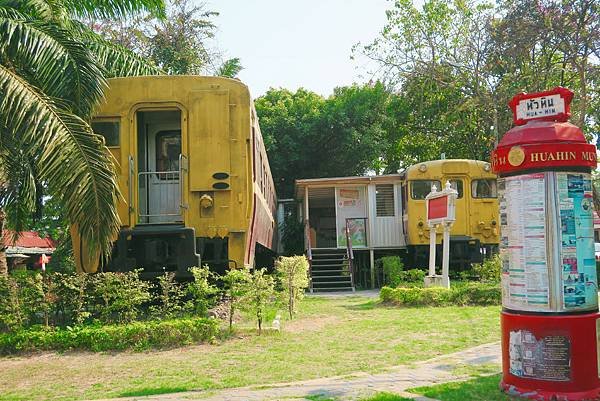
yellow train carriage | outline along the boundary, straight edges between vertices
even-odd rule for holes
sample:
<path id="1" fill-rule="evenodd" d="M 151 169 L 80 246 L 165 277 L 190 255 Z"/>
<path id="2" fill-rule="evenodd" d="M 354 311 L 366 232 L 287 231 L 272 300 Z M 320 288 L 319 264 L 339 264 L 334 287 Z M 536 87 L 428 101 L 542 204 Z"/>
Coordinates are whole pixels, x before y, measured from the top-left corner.
<path id="1" fill-rule="evenodd" d="M 274 186 L 254 107 L 247 87 L 237 80 L 215 77 L 183 76 L 148 76 L 111 79 L 104 104 L 100 107 L 92 123 L 93 130 L 103 136 L 116 161 L 120 189 L 123 196 L 117 205 L 122 226 L 109 261 L 102 266 L 97 257 L 87 255 L 85 245 L 80 242 L 76 229 L 72 228 L 75 257 L 79 271 L 92 272 L 99 270 L 118 271 L 142 268 L 143 274 L 150 277 L 166 271 L 175 271 L 180 278 L 188 276 L 188 267 L 206 263 L 220 271 L 229 266 L 253 265 L 256 244 L 268 249 L 273 249 L 275 197 Z"/>
<path id="2" fill-rule="evenodd" d="M 411 166 L 404 172 L 403 191 L 403 224 L 407 247 L 408 258 L 414 266 L 426 266 L 428 262 L 430 230 L 427 224 L 425 198 L 434 184 L 439 191 L 448 180 L 458 192 L 458 198 L 456 202 L 456 220 L 451 231 L 451 264 L 458 270 L 468 267 L 470 263 L 481 262 L 484 256 L 497 253 L 499 241 L 499 210 L 497 198 L 496 177 L 491 171 L 490 163 L 482 161 L 459 159 L 429 161 Z M 437 241 L 441 244 L 441 230 L 438 230 Z"/>

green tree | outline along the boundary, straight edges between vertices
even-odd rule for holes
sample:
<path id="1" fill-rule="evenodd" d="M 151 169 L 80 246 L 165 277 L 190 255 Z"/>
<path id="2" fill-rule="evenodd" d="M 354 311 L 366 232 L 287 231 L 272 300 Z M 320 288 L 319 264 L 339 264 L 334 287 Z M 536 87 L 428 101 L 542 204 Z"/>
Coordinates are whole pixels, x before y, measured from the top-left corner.
<path id="1" fill-rule="evenodd" d="M 309 279 L 308 275 L 309 265 L 308 261 L 304 255 L 299 256 L 285 257 L 279 258 L 275 264 L 275 268 L 280 277 L 285 299 L 285 304 L 287 304 L 290 319 L 293 319 L 298 303 L 304 296 L 304 292 L 309 285 Z"/>
<path id="2" fill-rule="evenodd" d="M 250 274 L 249 279 L 246 283 L 247 287 L 243 298 L 244 302 L 242 304 L 243 308 L 249 312 L 255 315 L 257 323 L 259 336 L 262 332 L 262 328 L 267 308 L 272 304 L 275 293 L 273 277 L 267 274 L 266 269 L 254 269 Z"/>
<path id="3" fill-rule="evenodd" d="M 109 252 L 111 240 L 119 228 L 119 221 L 115 206 L 118 190 L 112 161 L 101 137 L 95 134 L 87 122 L 94 108 L 103 97 L 107 77 L 143 73 L 156 73 L 156 69 L 129 51 L 106 41 L 82 24 L 78 19 L 98 17 L 120 18 L 146 10 L 162 16 L 164 10 L 162 0 L 134 0 L 108 1 L 96 0 L 22 1 L 0 0 L 0 76 L 0 207 L 6 210 L 13 226 L 17 227 L 35 209 L 40 197 L 39 183 L 44 182 L 48 192 L 60 202 L 70 223 L 77 225 L 83 239 L 92 251 Z M 0 262 L 0 270 L 5 271 L 5 263 Z"/>
<path id="4" fill-rule="evenodd" d="M 220 51 L 209 45 L 214 37 L 217 27 L 214 22 L 214 18 L 220 13 L 207 10 L 205 4 L 194 2 L 190 0 L 168 0 L 167 18 L 156 18 L 152 14 L 124 22 L 120 21 L 103 20 L 100 24 L 95 24 L 98 31 L 108 39 L 128 48 L 143 57 L 151 60 L 169 74 L 174 75 L 197 75 L 208 74 L 233 78 L 237 76 L 242 69 L 240 58 L 233 58 L 224 60 Z"/>
<path id="5" fill-rule="evenodd" d="M 233 327 L 233 322 L 236 310 L 243 304 L 248 290 L 248 284 L 250 280 L 250 272 L 245 268 L 233 269 L 229 269 L 226 274 L 222 277 L 223 283 L 224 281 L 225 294 L 228 299 L 229 305 L 229 330 L 231 331 Z"/>
<path id="6" fill-rule="evenodd" d="M 263 96 L 255 100 L 255 104 L 277 191 L 279 197 L 294 197 L 294 180 L 301 178 L 330 177 L 364 174 L 371 170 L 378 172 L 382 169 L 381 156 L 385 153 L 386 139 L 385 124 L 390 94 L 381 82 L 370 85 L 344 87 L 335 89 L 334 94 L 327 99 L 304 89 L 299 89 L 294 93 L 285 89 L 271 89 Z"/>

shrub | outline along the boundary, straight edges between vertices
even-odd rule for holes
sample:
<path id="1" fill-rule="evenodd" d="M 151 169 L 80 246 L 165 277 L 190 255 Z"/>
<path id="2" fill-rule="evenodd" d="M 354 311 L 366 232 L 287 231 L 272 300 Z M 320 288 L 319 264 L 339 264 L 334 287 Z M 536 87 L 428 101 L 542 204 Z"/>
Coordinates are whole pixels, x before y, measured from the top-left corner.
<path id="1" fill-rule="evenodd" d="M 237 268 L 229 269 L 225 275 L 222 278 L 225 285 L 225 294 L 229 300 L 229 330 L 232 331 L 233 319 L 236 309 L 244 302 L 244 298 L 248 290 L 248 283 L 250 280 L 250 274 L 247 268 Z"/>
<path id="2" fill-rule="evenodd" d="M 150 298 L 149 288 L 150 284 L 140 279 L 137 271 L 122 273 L 98 273 L 89 277 L 90 283 L 90 295 L 95 305 L 95 311 L 96 315 L 103 323 L 124 322 L 130 322 L 136 319 L 140 311 L 141 306 L 147 302 Z"/>
<path id="3" fill-rule="evenodd" d="M 214 297 L 220 291 L 215 285 L 211 283 L 211 279 L 214 279 L 216 275 L 210 271 L 208 266 L 206 265 L 203 267 L 193 267 L 189 269 L 195 280 L 187 285 L 187 293 L 190 298 L 186 308 L 197 315 L 206 316 L 210 307 L 214 306 L 215 301 Z"/>
<path id="4" fill-rule="evenodd" d="M 247 288 L 243 297 L 244 302 L 242 304 L 245 310 L 255 315 L 257 322 L 259 336 L 262 332 L 262 324 L 264 320 L 266 311 L 272 302 L 272 299 L 275 293 L 273 277 L 266 274 L 266 269 L 256 269 L 250 274 L 249 279 L 246 283 Z"/>
<path id="5" fill-rule="evenodd" d="M 284 301 L 288 308 L 288 312 L 291 320 L 296 310 L 296 304 L 303 298 L 305 289 L 309 286 L 309 280 L 308 275 L 309 265 L 305 256 L 301 255 L 302 256 L 282 257 L 277 260 L 275 264 L 275 268 L 280 277 L 282 287 L 284 294 Z"/>
<path id="6" fill-rule="evenodd" d="M 426 272 L 422 270 L 418 269 L 409 269 L 411 270 L 401 271 L 399 276 L 402 283 L 423 283 L 426 275 Z"/>
<path id="7" fill-rule="evenodd" d="M 88 298 L 88 290 L 89 276 L 86 274 L 73 274 L 53 273 L 53 279 L 56 286 L 55 292 L 57 298 L 55 303 L 56 311 L 56 322 L 64 325 L 71 324 L 80 325 L 92 314 L 86 309 Z"/>
<path id="8" fill-rule="evenodd" d="M 492 258 L 486 259 L 480 264 L 474 264 L 472 268 L 474 272 L 479 278 L 483 282 L 495 283 L 499 283 L 501 278 L 501 260 L 499 255 L 494 255 Z"/>
<path id="9" fill-rule="evenodd" d="M 150 307 L 150 315 L 159 319 L 170 319 L 181 315 L 183 311 L 185 291 L 182 285 L 175 281 L 175 272 L 166 272 L 166 273 L 158 277 L 157 288 L 158 294 L 155 300 L 159 302 L 158 303 Z"/>
<path id="10" fill-rule="evenodd" d="M 498 285 L 479 283 L 468 283 L 464 285 L 455 286 L 448 289 L 440 287 L 434 287 L 424 288 L 412 287 L 408 288 L 404 287 L 395 288 L 383 287 L 380 293 L 380 297 L 383 302 L 405 306 L 439 306 L 462 305 L 499 305 L 501 301 L 501 291 Z"/>
<path id="11" fill-rule="evenodd" d="M 388 285 L 393 287 L 397 287 L 402 281 L 403 262 L 400 257 L 396 256 L 386 256 L 379 259 L 383 270 L 384 279 L 384 283 Z"/>
<path id="12" fill-rule="evenodd" d="M 20 331 L 16 333 L 6 333 L 0 334 L 0 354 L 6 354 L 42 350 L 63 350 L 76 349 L 96 351 L 123 350 L 128 349 L 143 350 L 152 347 L 161 348 L 212 340 L 218 333 L 218 323 L 215 319 L 199 318 L 164 321 L 136 322 L 123 325 L 83 326 L 76 326 L 72 328 L 48 328 L 38 327 Z"/>
<path id="13" fill-rule="evenodd" d="M 20 301 L 18 284 L 14 278 L 10 276 L 0 275 L 0 332 L 9 332 L 18 330 L 23 326 L 25 318 L 24 318 Z"/>

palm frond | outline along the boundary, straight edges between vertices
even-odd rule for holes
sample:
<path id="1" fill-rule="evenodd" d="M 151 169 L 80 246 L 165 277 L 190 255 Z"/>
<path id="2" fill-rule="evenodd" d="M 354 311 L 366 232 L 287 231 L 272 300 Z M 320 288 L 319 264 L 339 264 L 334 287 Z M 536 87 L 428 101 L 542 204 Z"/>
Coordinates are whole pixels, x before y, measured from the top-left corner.
<path id="1" fill-rule="evenodd" d="M 233 58 L 224 61 L 218 69 L 216 73 L 217 76 L 220 76 L 232 78 L 236 78 L 239 73 L 243 70 L 240 59 L 238 58 Z"/>
<path id="2" fill-rule="evenodd" d="M 44 95 L 13 71 L 0 64 L 0 122 L 12 133 L 23 133 L 21 140 L 29 143 L 29 146 L 39 151 L 39 157 L 35 162 L 35 167 L 39 173 L 39 177 L 47 184 L 50 195 L 57 197 L 61 202 L 71 223 L 77 225 L 82 238 L 92 253 L 99 251 L 106 255 L 110 252 L 112 240 L 118 231 L 120 223 L 115 207 L 118 194 L 117 182 L 113 166 L 108 150 L 99 136 L 95 135 L 88 124 L 80 118 L 66 111 L 60 101 Z"/>
<path id="3" fill-rule="evenodd" d="M 33 163 L 34 158 L 30 156 L 27 146 L 18 146 L 22 144 L 15 140 L 15 136 L 8 132 L 7 128 L 3 128 L 2 140 L 0 144 L 0 183 L 0 206 L 5 210 L 10 228 L 16 233 L 24 231 L 30 218 L 36 210 L 39 196 L 35 170 Z"/>
<path id="4" fill-rule="evenodd" d="M 0 9 L 0 37 L 0 53 L 10 64 L 13 69 L 18 70 L 29 76 L 32 81 L 49 96 L 63 99 L 70 102 L 73 109 L 81 115 L 88 115 L 102 97 L 106 82 L 91 52 L 81 43 L 75 40 L 68 31 L 59 27 L 55 24 L 16 18 L 4 9 Z"/>
<path id="5" fill-rule="evenodd" d="M 94 56 L 97 62 L 104 70 L 105 74 L 108 78 L 128 76 L 147 75 L 159 75 L 164 73 L 160 68 L 156 66 L 149 60 L 120 45 L 107 40 L 81 23 L 74 22 L 73 28 L 85 43 Z"/>
<path id="6" fill-rule="evenodd" d="M 76 17 L 89 18 L 93 19 L 98 18 L 105 18 L 105 19 L 126 17 L 146 12 L 161 19 L 166 16 L 164 0 L 62 0 L 63 7 Z"/>

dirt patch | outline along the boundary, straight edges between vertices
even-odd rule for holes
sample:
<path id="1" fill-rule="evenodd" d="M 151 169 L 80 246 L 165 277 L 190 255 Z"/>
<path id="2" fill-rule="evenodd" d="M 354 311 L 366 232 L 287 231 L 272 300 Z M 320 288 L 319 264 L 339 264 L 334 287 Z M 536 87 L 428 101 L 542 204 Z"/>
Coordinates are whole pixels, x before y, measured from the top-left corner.
<path id="1" fill-rule="evenodd" d="M 283 332 L 297 333 L 315 331 L 320 330 L 326 327 L 337 323 L 341 321 L 340 317 L 334 316 L 317 316 L 308 318 L 298 319 L 291 321 L 286 322 L 283 326 Z"/>

